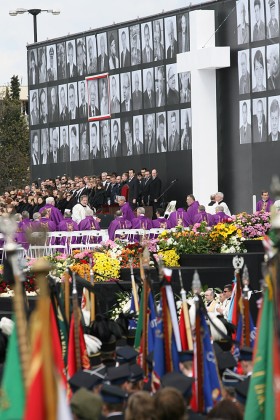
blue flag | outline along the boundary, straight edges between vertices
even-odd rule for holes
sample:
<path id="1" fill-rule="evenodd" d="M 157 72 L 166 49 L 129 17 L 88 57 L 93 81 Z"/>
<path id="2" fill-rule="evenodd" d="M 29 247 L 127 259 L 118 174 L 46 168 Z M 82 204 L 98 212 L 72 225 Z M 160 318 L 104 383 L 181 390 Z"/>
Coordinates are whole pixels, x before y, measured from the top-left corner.
<path id="1" fill-rule="evenodd" d="M 148 330 L 148 353 L 152 352 L 154 351 L 155 335 L 156 330 L 157 322 L 155 307 L 153 296 L 151 292 L 150 291 L 148 298 L 148 309 L 149 313 Z"/>

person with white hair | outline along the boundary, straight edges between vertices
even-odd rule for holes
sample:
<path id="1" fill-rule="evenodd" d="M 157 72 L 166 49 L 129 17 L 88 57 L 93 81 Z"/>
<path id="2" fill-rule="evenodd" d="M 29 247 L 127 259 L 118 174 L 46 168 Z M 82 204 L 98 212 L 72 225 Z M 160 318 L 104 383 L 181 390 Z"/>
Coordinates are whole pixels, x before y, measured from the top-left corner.
<path id="1" fill-rule="evenodd" d="M 63 219 L 63 217 L 61 211 L 57 208 L 55 206 L 55 201 L 54 197 L 47 197 L 46 201 L 46 205 L 42 207 L 39 211 L 42 215 L 42 213 L 44 210 L 48 210 L 49 214 L 49 219 L 52 221 L 58 226 L 59 224 Z"/>
<path id="2" fill-rule="evenodd" d="M 231 216 L 231 213 L 227 205 L 224 201 L 224 194 L 221 192 L 217 192 L 215 195 L 215 204 L 214 204 L 208 208 L 208 210 L 211 214 L 215 214 L 216 212 L 216 207 L 222 204 L 224 213 L 228 216 Z"/>

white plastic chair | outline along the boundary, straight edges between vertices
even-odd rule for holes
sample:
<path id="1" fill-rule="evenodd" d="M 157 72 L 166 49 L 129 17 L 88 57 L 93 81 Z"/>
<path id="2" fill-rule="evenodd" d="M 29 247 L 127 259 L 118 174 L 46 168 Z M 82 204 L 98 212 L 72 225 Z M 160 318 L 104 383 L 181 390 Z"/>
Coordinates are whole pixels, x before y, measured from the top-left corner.
<path id="1" fill-rule="evenodd" d="M 129 242 L 130 229 L 117 229 L 114 234 L 114 240 L 117 239 L 119 239 L 125 242 Z"/>
<path id="2" fill-rule="evenodd" d="M 155 239 L 165 230 L 167 229 L 161 228 L 151 228 L 149 231 L 149 239 Z"/>

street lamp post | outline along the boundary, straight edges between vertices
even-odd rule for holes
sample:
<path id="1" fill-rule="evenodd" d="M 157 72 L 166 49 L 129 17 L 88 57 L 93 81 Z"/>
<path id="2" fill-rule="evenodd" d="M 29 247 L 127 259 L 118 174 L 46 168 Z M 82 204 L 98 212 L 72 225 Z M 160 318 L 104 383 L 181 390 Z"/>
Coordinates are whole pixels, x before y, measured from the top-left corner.
<path id="1" fill-rule="evenodd" d="M 10 16 L 16 16 L 20 14 L 28 13 L 32 15 L 33 17 L 34 40 L 34 43 L 38 42 L 37 41 L 37 15 L 38 15 L 43 12 L 51 13 L 51 14 L 55 15 L 59 15 L 60 13 L 60 11 L 59 10 L 49 9 L 27 9 L 19 8 L 15 10 L 11 10 L 9 13 Z"/>

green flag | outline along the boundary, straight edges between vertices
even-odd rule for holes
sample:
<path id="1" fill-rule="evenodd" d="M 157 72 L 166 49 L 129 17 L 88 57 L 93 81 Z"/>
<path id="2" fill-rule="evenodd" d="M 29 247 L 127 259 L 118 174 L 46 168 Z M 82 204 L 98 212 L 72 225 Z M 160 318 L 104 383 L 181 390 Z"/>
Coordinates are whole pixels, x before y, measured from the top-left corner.
<path id="1" fill-rule="evenodd" d="M 142 332 L 143 328 L 143 313 L 144 307 L 143 309 L 144 301 L 144 288 L 142 288 L 142 291 L 140 301 L 140 309 L 138 319 L 137 327 L 135 336 L 134 347 L 137 349 L 141 348 L 140 347 Z"/>
<path id="2" fill-rule="evenodd" d="M 273 291 L 271 278 L 266 277 L 266 282 L 268 286 L 265 291 L 262 312 L 258 330 L 257 345 L 255 356 L 254 366 L 249 388 L 245 411 L 245 420 L 252 420 L 265 419 L 270 420 L 274 419 L 275 407 L 273 384 L 273 353 L 274 331 L 274 312 Z"/>
<path id="3" fill-rule="evenodd" d="M 7 354 L 4 369 L 0 393 L 0 420 L 21 420 L 23 417 L 25 402 L 25 393 L 23 381 L 20 357 L 18 349 L 18 339 L 16 330 L 15 326 L 10 337 L 7 350 Z"/>

